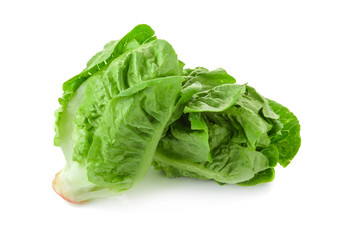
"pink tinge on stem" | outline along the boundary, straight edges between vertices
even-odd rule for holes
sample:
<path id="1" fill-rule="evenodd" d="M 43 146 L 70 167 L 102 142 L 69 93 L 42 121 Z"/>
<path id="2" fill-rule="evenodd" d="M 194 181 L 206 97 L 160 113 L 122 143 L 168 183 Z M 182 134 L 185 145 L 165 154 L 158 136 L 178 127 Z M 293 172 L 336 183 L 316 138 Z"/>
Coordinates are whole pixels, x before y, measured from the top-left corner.
<path id="1" fill-rule="evenodd" d="M 60 170 L 55 176 L 55 177 L 52 183 L 52 186 L 55 192 L 61 197 L 65 200 L 71 203 L 77 204 L 81 204 L 86 202 L 88 201 L 75 201 L 66 197 L 64 193 L 59 191 L 59 182 L 58 177 L 61 172 Z"/>

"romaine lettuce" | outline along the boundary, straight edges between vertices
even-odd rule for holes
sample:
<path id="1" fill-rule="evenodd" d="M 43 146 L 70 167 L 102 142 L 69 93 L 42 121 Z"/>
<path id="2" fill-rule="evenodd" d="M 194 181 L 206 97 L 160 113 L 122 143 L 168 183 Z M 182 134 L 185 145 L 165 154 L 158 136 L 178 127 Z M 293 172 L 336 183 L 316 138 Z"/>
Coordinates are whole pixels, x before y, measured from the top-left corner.
<path id="1" fill-rule="evenodd" d="M 251 86 L 237 84 L 235 79 L 222 69 L 209 71 L 205 68 L 183 69 L 184 63 L 178 60 L 176 53 L 168 42 L 156 38 L 152 29 L 146 25 L 139 25 L 120 40 L 112 41 L 105 45 L 104 49 L 91 58 L 83 71 L 63 84 L 63 96 L 59 99 L 60 107 L 56 112 L 55 135 L 54 144 L 61 147 L 66 159 L 66 165 L 56 176 L 53 182 L 54 190 L 66 200 L 77 203 L 92 199 L 114 195 L 129 189 L 142 180 L 151 165 L 162 171 L 169 177 L 177 177 L 181 176 L 214 180 L 221 184 L 237 184 L 245 186 L 272 181 L 274 177 L 274 168 L 278 163 L 286 167 L 296 154 L 301 144 L 299 123 L 296 117 L 285 107 L 260 95 Z"/>

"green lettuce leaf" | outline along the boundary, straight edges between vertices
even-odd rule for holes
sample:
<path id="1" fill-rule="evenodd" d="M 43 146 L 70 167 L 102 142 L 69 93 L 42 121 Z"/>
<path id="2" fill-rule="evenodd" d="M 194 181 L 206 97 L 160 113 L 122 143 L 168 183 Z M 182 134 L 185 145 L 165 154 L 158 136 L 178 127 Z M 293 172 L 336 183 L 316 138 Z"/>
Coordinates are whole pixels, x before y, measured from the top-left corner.
<path id="1" fill-rule="evenodd" d="M 192 99 L 194 95 L 202 91 L 206 91 L 211 89 L 222 84 L 227 84 L 236 83 L 235 79 L 231 76 L 223 69 L 217 69 L 210 71 L 205 68 L 200 67 L 193 69 L 184 69 L 182 75 L 185 80 L 182 87 L 181 92 L 181 96 L 176 105 L 176 108 L 170 120 L 169 125 L 181 117 L 182 114 L 187 103 Z"/>
<path id="2" fill-rule="evenodd" d="M 55 130 L 56 134 L 54 140 L 55 146 L 60 146 L 60 131 L 59 131 L 62 115 L 66 111 L 67 105 L 78 89 L 81 85 L 83 83 L 93 75 L 112 62 L 112 60 L 118 57 L 122 54 L 136 48 L 145 43 L 154 39 L 154 31 L 147 25 L 142 24 L 137 26 L 119 41 L 111 41 L 110 43 L 106 44 L 104 50 L 98 53 L 88 61 L 87 66 L 81 73 L 75 76 L 67 81 L 63 84 L 63 96 L 58 100 L 61 106 L 55 113 Z"/>
<path id="3" fill-rule="evenodd" d="M 229 108 L 237 101 L 241 94 L 245 92 L 245 85 L 229 84 L 224 84 L 222 85 L 216 86 L 208 90 L 202 91 L 197 93 L 188 101 L 184 110 L 184 113 L 195 112 L 220 112 L 225 110 Z"/>
<path id="4" fill-rule="evenodd" d="M 166 155 L 178 159 L 184 159 L 188 161 L 197 162 L 201 162 L 206 161 L 211 162 L 212 160 L 210 152 L 208 129 L 207 125 L 201 115 L 197 113 L 192 113 L 187 115 L 180 119 L 170 126 L 169 130 L 166 134 L 160 141 L 158 146 L 158 150 L 162 152 Z"/>
<path id="5" fill-rule="evenodd" d="M 265 155 L 256 151 L 251 151 L 244 147 L 234 144 L 232 145 L 223 145 L 212 152 L 213 162 L 205 162 L 199 163 L 187 160 L 174 158 L 159 151 L 156 152 L 153 165 L 157 169 L 164 171 L 168 177 L 178 177 L 183 176 L 201 179 L 211 179 L 221 183 L 227 183 L 232 184 L 242 182 L 253 178 L 255 174 L 268 168 L 269 168 L 269 162 Z"/>
<path id="6" fill-rule="evenodd" d="M 178 96 L 183 79 L 180 77 L 169 77 L 164 79 L 157 79 L 160 81 L 149 81 L 147 88 L 128 96 L 118 96 L 110 101 L 104 113 L 100 124 L 94 135 L 93 141 L 89 153 L 87 160 L 88 164 L 88 179 L 96 185 L 110 187 L 117 191 L 127 190 L 142 179 L 151 165 L 153 156 L 164 129 L 172 113 L 175 102 Z"/>
<path id="7" fill-rule="evenodd" d="M 285 107 L 278 103 L 272 100 L 268 100 L 270 106 L 275 112 L 275 113 L 279 115 L 279 120 L 283 127 L 279 133 L 281 134 L 274 134 L 271 139 L 271 143 L 277 147 L 279 154 L 279 164 L 284 167 L 288 166 L 291 161 L 297 153 L 299 149 L 301 144 L 300 129 L 300 125 L 298 120 L 296 116 Z"/>
<path id="8" fill-rule="evenodd" d="M 268 168 L 268 169 L 258 172 L 254 177 L 249 180 L 243 182 L 237 183 L 238 185 L 243 186 L 250 186 L 257 185 L 257 184 L 270 182 L 274 180 L 275 174 L 274 168 Z"/>
<path id="9" fill-rule="evenodd" d="M 163 77 L 181 75 L 177 66 L 178 62 L 176 54 L 170 44 L 163 40 L 155 40 L 129 51 L 112 61 L 109 65 L 93 75 L 91 78 L 86 81 L 86 95 L 78 110 L 75 121 L 77 136 L 76 145 L 73 154 L 73 160 L 80 162 L 85 161 L 92 142 L 92 138 L 95 130 L 98 126 L 102 115 L 105 110 L 106 104 L 119 94 L 127 94 L 132 91 L 137 92 L 146 86 L 147 82 L 153 79 Z"/>
<path id="10" fill-rule="evenodd" d="M 64 83 L 64 92 L 63 97 L 60 101 L 62 105 L 56 113 L 56 144 L 60 145 L 66 159 L 66 164 L 63 170 L 58 173 L 53 183 L 55 191 L 64 198 L 73 202 L 80 202 L 95 198 L 109 196 L 125 190 L 138 183 L 143 177 L 151 165 L 154 152 L 167 124 L 171 117 L 180 94 L 181 85 L 184 80 L 180 75 L 182 68 L 172 47 L 167 41 L 154 39 L 152 29 L 145 25 L 139 25 L 119 41 L 108 43 L 102 52 L 98 53 L 88 62 L 87 67 L 82 73 Z"/>

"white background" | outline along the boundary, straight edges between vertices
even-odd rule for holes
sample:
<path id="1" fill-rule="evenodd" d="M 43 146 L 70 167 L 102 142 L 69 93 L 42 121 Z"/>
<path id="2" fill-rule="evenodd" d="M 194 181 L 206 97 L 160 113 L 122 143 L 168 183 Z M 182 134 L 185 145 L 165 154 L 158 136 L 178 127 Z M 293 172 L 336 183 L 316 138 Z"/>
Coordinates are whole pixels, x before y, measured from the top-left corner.
<path id="1" fill-rule="evenodd" d="M 350 1 L 186 1 L 1 1 L 0 6 L 0 64 L 1 68 L 0 83 L 0 239 L 241 239 L 351 239 L 350 227 L 351 223 L 351 139 L 350 101 L 351 61 L 351 8 Z M 301 124 L 302 145 L 297 156 L 287 168 L 277 167 L 275 182 L 253 187 L 221 186 L 216 183 L 182 178 L 170 180 L 151 170 L 143 182 L 121 196 L 96 201 L 83 205 L 74 205 L 66 202 L 53 192 L 51 185 L 52 177 L 64 166 L 64 158 L 59 148 L 53 147 L 53 114 L 58 105 L 62 83 L 82 70 L 86 62 L 110 40 L 120 38 L 139 23 L 146 23 L 153 27 L 158 37 L 169 41 L 187 67 L 203 66 L 211 69 L 223 67 L 241 83 L 249 83 L 262 94 L 283 104 L 298 116 Z"/>

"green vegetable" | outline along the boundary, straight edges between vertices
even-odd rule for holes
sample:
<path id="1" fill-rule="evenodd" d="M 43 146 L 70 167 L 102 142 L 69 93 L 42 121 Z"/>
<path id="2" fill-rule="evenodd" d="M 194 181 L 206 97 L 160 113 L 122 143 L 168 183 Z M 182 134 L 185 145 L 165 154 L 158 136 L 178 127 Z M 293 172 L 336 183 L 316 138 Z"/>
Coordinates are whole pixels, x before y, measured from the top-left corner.
<path id="1" fill-rule="evenodd" d="M 221 184 L 236 184 L 247 186 L 272 181 L 274 177 L 274 168 L 278 163 L 286 168 L 297 152 L 301 143 L 299 134 L 300 126 L 296 117 L 285 107 L 260 95 L 250 86 L 237 84 L 235 79 L 222 69 L 209 71 L 205 68 L 183 69 L 184 63 L 178 60 L 176 53 L 168 42 L 156 38 L 152 29 L 146 25 L 138 25 L 119 41 L 112 41 L 105 45 L 104 49 L 91 58 L 83 72 L 63 83 L 63 96 L 59 99 L 60 107 L 56 112 L 54 145 L 61 147 L 66 159 L 66 165 L 56 176 L 53 182 L 54 190 L 66 200 L 77 203 L 96 198 L 111 196 L 129 189 L 142 180 L 151 165 L 162 171 L 169 177 L 178 177 L 182 176 L 216 181 Z"/>
<path id="2" fill-rule="evenodd" d="M 172 124 L 165 135 L 160 141 L 155 156 L 153 165 L 157 169 L 162 171 L 169 177 L 176 177 L 183 176 L 204 179 L 212 179 L 220 183 L 237 183 L 245 186 L 272 181 L 274 177 L 274 168 L 277 162 L 286 167 L 297 152 L 300 145 L 299 124 L 295 116 L 284 107 L 270 100 L 266 99 L 257 93 L 255 89 L 249 86 L 232 83 L 228 83 L 225 77 L 212 73 L 201 67 L 200 75 L 198 69 L 191 70 L 187 69 L 183 72 L 187 80 L 183 85 L 182 94 L 187 94 L 187 90 L 192 86 L 196 87 L 190 100 L 183 104 L 183 113 L 179 120 Z M 201 124 L 201 128 L 194 128 L 191 120 L 194 113 Z M 200 79 L 208 79 L 211 78 L 211 85 Z M 210 156 L 205 158 L 204 153 Z"/>
<path id="3" fill-rule="evenodd" d="M 179 97 L 181 84 L 184 79 L 180 75 L 180 67 L 176 54 L 170 44 L 163 40 L 158 40 L 153 37 L 153 31 L 148 26 L 139 25 L 118 42 L 112 42 L 106 45 L 104 50 L 93 57 L 87 64 L 87 69 L 80 74 L 63 84 L 64 95 L 60 102 L 62 106 L 56 113 L 56 131 L 55 144 L 61 146 L 66 159 L 66 165 L 62 171 L 58 173 L 53 183 L 54 190 L 67 200 L 74 202 L 80 202 L 99 197 L 109 196 L 130 188 L 144 177 L 151 165 L 154 153 L 163 132 L 174 111 L 176 101 Z"/>

